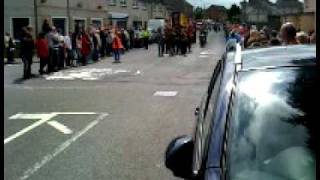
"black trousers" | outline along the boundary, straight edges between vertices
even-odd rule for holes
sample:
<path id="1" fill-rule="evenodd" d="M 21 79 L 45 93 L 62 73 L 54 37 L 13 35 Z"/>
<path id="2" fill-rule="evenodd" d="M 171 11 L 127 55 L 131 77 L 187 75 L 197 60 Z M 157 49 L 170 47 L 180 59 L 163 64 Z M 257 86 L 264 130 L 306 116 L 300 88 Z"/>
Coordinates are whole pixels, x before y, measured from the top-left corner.
<path id="1" fill-rule="evenodd" d="M 14 51 L 10 51 L 10 48 L 6 48 L 7 56 L 7 63 L 13 63 L 14 62 L 14 58 L 13 60 L 14 56 Z"/>
<path id="2" fill-rule="evenodd" d="M 182 56 L 183 55 L 185 55 L 187 51 L 187 42 L 184 40 L 180 42 L 180 47 Z"/>
<path id="3" fill-rule="evenodd" d="M 148 43 L 149 45 L 148 39 L 150 38 L 143 38 L 143 42 L 145 50 L 146 49 L 148 49 Z"/>
<path id="4" fill-rule="evenodd" d="M 48 65 L 49 57 L 45 57 L 47 58 L 40 58 L 40 64 L 39 73 L 41 74 L 45 72 L 43 69 L 44 69 L 44 67 Z"/>
<path id="5" fill-rule="evenodd" d="M 57 70 L 58 61 L 59 57 L 59 49 L 57 48 L 50 48 L 49 50 L 49 54 L 48 69 L 48 73 L 53 72 Z"/>
<path id="6" fill-rule="evenodd" d="M 101 45 L 100 52 L 101 57 L 104 57 L 106 54 L 106 43 L 102 43 Z"/>
<path id="7" fill-rule="evenodd" d="M 24 65 L 23 76 L 24 79 L 32 77 L 31 76 L 31 72 L 32 58 L 32 54 L 23 54 L 22 56 L 22 60 Z"/>
<path id="8" fill-rule="evenodd" d="M 158 55 L 159 57 L 163 56 L 164 52 L 165 45 L 164 42 L 159 42 L 158 45 Z"/>
<path id="9" fill-rule="evenodd" d="M 59 56 L 58 59 L 58 69 L 63 69 L 65 65 L 65 51 L 63 47 L 59 47 L 58 56 Z"/>

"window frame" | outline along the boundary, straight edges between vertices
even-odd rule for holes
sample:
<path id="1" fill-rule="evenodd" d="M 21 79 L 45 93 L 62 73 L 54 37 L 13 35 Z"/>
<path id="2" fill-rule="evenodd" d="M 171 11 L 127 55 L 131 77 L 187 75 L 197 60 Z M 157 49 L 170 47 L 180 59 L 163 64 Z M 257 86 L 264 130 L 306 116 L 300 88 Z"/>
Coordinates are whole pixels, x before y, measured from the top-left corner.
<path id="1" fill-rule="evenodd" d="M 119 0 L 120 6 L 123 7 L 127 7 L 128 2 L 126 1 L 128 0 Z"/>
<path id="2" fill-rule="evenodd" d="M 65 20 L 64 23 L 65 28 L 64 29 L 65 35 L 68 35 L 69 33 L 69 27 L 68 29 L 69 25 L 69 22 L 67 17 L 65 16 L 52 16 L 51 19 L 52 24 L 54 24 L 54 19 L 64 19 Z"/>
<path id="3" fill-rule="evenodd" d="M 29 16 L 25 17 L 21 16 L 13 16 L 11 17 L 10 18 L 10 34 L 13 38 L 15 41 L 21 41 L 18 39 L 15 38 L 17 37 L 14 37 L 14 29 L 13 24 L 14 26 L 13 19 L 28 19 L 28 21 L 29 23 L 27 24 L 31 25 L 31 20 L 33 19 Z"/>

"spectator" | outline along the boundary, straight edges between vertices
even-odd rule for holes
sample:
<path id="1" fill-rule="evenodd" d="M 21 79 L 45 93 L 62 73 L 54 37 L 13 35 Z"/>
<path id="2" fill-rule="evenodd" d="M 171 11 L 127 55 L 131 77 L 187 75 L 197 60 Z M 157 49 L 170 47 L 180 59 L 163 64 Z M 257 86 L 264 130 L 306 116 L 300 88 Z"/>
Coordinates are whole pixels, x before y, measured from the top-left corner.
<path id="1" fill-rule="evenodd" d="M 288 22 L 284 24 L 281 27 L 280 32 L 280 36 L 282 40 L 282 43 L 285 45 L 290 45 L 297 44 L 296 37 L 296 29 L 292 23 Z"/>
<path id="2" fill-rule="evenodd" d="M 58 49 L 59 47 L 58 56 L 59 56 L 58 61 L 58 70 L 60 70 L 64 68 L 65 64 L 65 50 L 64 37 L 62 33 L 62 30 L 59 28 L 57 32 L 58 32 L 58 42 L 59 40 Z"/>
<path id="3" fill-rule="evenodd" d="M 22 29 L 21 44 L 21 52 L 20 50 L 22 60 L 24 65 L 24 67 L 23 78 L 26 79 L 30 78 L 32 74 L 31 73 L 31 69 L 32 61 L 34 50 L 34 40 L 32 36 L 32 28 L 30 27 L 25 27 Z"/>
<path id="4" fill-rule="evenodd" d="M 130 44 L 129 42 L 130 46 L 129 48 L 132 49 L 134 46 L 134 32 L 133 28 L 130 28 L 128 32 L 129 34 L 129 40 Z"/>
<path id="5" fill-rule="evenodd" d="M 114 34 L 112 45 L 114 55 L 114 59 L 115 59 L 114 63 L 120 63 L 120 51 L 124 48 L 122 44 L 120 36 L 121 36 L 121 33 L 117 31 Z"/>
<path id="6" fill-rule="evenodd" d="M 91 43 L 88 33 L 83 29 L 85 28 L 82 28 L 81 33 L 81 47 L 82 61 L 82 65 L 85 66 L 86 66 L 88 62 L 88 58 L 90 54 L 91 50 Z"/>
<path id="7" fill-rule="evenodd" d="M 92 36 L 93 47 L 92 60 L 95 62 L 99 60 L 99 51 L 101 44 L 101 42 L 99 36 L 99 31 L 97 30 L 93 32 L 92 32 L 91 36 Z"/>
<path id="8" fill-rule="evenodd" d="M 261 37 L 259 31 L 255 30 L 257 29 L 252 29 L 250 32 L 250 38 L 248 40 L 248 48 L 252 48 L 261 47 L 262 45 L 261 41 L 260 43 Z"/>
<path id="9" fill-rule="evenodd" d="M 162 29 L 160 26 L 157 30 L 157 34 L 156 37 L 158 45 L 158 55 L 159 57 L 163 57 L 164 51 L 164 35 L 162 31 Z"/>
<path id="10" fill-rule="evenodd" d="M 281 43 L 277 36 L 278 36 L 278 35 L 277 31 L 273 30 L 271 32 L 271 36 L 269 37 L 271 37 L 269 41 L 269 45 L 272 46 L 277 46 L 281 45 Z"/>
<path id="11" fill-rule="evenodd" d="M 99 36 L 101 43 L 100 52 L 100 56 L 103 57 L 106 55 L 106 33 L 105 29 L 101 27 L 100 30 Z"/>
<path id="12" fill-rule="evenodd" d="M 143 31 L 142 30 L 142 34 L 143 44 L 145 49 L 148 49 L 149 40 L 150 34 L 146 27 L 145 27 Z"/>
<path id="13" fill-rule="evenodd" d="M 64 41 L 66 53 L 66 66 L 72 66 L 73 64 L 73 59 L 72 46 L 70 36 L 72 36 L 72 34 L 70 31 L 69 35 L 64 36 Z"/>
<path id="14" fill-rule="evenodd" d="M 309 38 L 307 34 L 305 32 L 301 31 L 297 33 L 296 36 L 296 37 L 298 44 L 309 44 Z"/>
<path id="15" fill-rule="evenodd" d="M 4 37 L 5 51 L 6 49 L 7 57 L 7 63 L 9 64 L 14 63 L 14 57 L 15 43 L 13 39 L 8 32 L 7 32 Z"/>
<path id="16" fill-rule="evenodd" d="M 44 74 L 45 71 L 43 70 L 46 65 L 47 67 L 49 60 L 49 50 L 48 41 L 45 37 L 45 33 L 43 32 L 41 32 L 38 36 L 37 41 L 36 39 L 36 44 L 37 54 L 40 60 L 40 64 L 39 73 L 40 75 Z M 47 68 L 47 73 L 48 71 L 48 66 Z"/>
<path id="17" fill-rule="evenodd" d="M 314 31 L 310 37 L 310 43 L 312 44 L 316 44 L 316 31 Z"/>
<path id="18" fill-rule="evenodd" d="M 54 26 L 53 27 L 52 25 L 51 30 L 47 35 L 48 42 L 49 48 L 49 55 L 48 70 L 49 74 L 51 72 L 57 71 L 58 60 L 59 56 L 59 35 Z"/>
<path id="19" fill-rule="evenodd" d="M 113 40 L 112 38 L 112 34 L 111 30 L 107 30 L 106 41 L 106 50 L 107 56 L 110 56 L 108 57 L 112 56 L 112 44 Z"/>

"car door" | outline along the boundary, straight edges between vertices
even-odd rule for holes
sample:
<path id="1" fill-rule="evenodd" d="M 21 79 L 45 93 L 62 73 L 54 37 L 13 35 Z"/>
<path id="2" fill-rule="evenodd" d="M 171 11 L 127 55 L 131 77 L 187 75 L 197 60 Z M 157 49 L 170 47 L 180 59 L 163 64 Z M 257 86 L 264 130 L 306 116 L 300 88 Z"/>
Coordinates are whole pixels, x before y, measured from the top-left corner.
<path id="1" fill-rule="evenodd" d="M 214 110 L 215 102 L 218 96 L 222 77 L 222 65 L 223 61 L 219 61 L 214 71 L 209 84 L 208 90 L 205 95 L 202 99 L 200 107 L 196 117 L 197 121 L 194 136 L 194 144 L 193 165 L 192 170 L 195 175 L 198 176 L 200 175 L 203 169 L 203 164 L 205 164 L 205 159 L 207 151 L 210 132 Z"/>

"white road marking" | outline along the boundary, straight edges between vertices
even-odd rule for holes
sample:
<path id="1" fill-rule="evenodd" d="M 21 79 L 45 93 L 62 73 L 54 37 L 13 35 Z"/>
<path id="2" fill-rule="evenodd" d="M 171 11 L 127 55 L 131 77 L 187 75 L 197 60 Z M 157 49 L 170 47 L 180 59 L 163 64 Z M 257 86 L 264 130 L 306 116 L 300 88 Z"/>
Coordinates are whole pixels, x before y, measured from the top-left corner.
<path id="1" fill-rule="evenodd" d="M 161 96 L 172 97 L 177 95 L 179 93 L 176 91 L 156 91 L 153 96 Z"/>
<path id="2" fill-rule="evenodd" d="M 61 123 L 51 120 L 53 121 L 48 121 L 47 124 L 53 127 L 59 131 L 65 134 L 71 134 L 74 132 L 66 126 Z"/>
<path id="3" fill-rule="evenodd" d="M 43 157 L 41 161 L 35 163 L 32 167 L 25 171 L 24 171 L 23 175 L 18 179 L 20 180 L 24 180 L 28 178 L 35 173 L 41 168 L 49 162 L 55 157 L 61 153 L 73 143 L 86 133 L 95 126 L 107 116 L 109 115 L 107 114 L 101 114 L 97 119 L 88 124 L 85 128 L 78 132 L 69 139 L 57 147 L 53 152 L 54 153 L 47 154 L 47 155 Z"/>
<path id="4" fill-rule="evenodd" d="M 14 134 L 5 139 L 4 140 L 4 145 L 25 134 L 26 133 L 48 121 L 54 117 L 58 115 L 87 115 L 98 114 L 94 112 L 53 112 L 51 113 L 45 113 L 31 114 L 27 114 L 19 113 L 15 115 L 9 117 L 9 119 L 40 119 L 40 120 L 28 126 Z"/>
<path id="5" fill-rule="evenodd" d="M 140 75 L 141 73 L 140 69 L 139 71 L 138 69 L 135 74 L 136 75 Z"/>
<path id="6" fill-rule="evenodd" d="M 122 73 L 128 73 L 131 71 L 123 69 L 118 69 L 114 70 L 110 68 L 84 68 L 86 69 L 68 70 L 62 71 L 53 73 L 52 75 L 44 76 L 46 80 L 77 80 L 75 79 L 84 80 L 98 80 L 103 78 L 104 76 L 109 75 L 117 74 Z"/>
<path id="7" fill-rule="evenodd" d="M 41 114 L 43 115 L 41 119 L 42 120 L 40 120 L 25 128 L 14 134 L 10 136 L 4 140 L 4 145 L 19 137 L 35 128 L 39 126 L 48 121 L 55 116 L 57 115 L 55 114 Z M 19 117 L 17 118 L 21 119 L 21 115 L 19 116 L 17 116 L 14 118 Z M 36 118 L 34 119 L 39 119 L 39 116 Z M 31 118 L 26 118 L 29 119 Z"/>
<path id="8" fill-rule="evenodd" d="M 210 56 L 206 55 L 200 55 L 199 58 L 208 58 Z"/>

